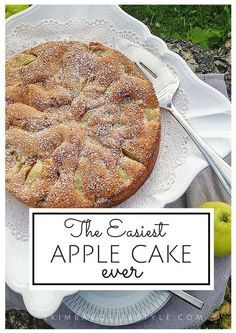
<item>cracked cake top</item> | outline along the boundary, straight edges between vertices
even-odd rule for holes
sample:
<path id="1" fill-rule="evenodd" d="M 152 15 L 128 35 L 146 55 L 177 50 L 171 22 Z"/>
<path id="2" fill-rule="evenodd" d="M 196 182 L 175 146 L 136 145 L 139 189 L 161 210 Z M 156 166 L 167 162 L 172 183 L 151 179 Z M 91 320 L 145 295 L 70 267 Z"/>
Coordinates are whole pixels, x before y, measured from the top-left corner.
<path id="1" fill-rule="evenodd" d="M 6 62 L 6 188 L 17 199 L 31 207 L 109 207 L 119 204 L 135 193 L 148 177 L 157 158 L 160 140 L 160 113 L 157 99 L 152 85 L 133 62 L 119 52 L 98 43 L 85 44 L 65 41 L 42 44 L 13 57 Z"/>

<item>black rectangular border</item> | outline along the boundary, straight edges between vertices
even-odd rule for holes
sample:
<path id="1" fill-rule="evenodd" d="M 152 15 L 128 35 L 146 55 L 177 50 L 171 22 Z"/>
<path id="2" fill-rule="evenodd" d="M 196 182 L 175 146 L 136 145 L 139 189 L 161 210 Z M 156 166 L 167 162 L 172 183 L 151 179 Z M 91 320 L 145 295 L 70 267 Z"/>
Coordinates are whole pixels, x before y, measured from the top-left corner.
<path id="1" fill-rule="evenodd" d="M 117 285 L 121 286 L 126 285 L 126 286 L 130 285 L 135 286 L 160 286 L 158 285 L 167 286 L 171 285 L 182 286 L 210 286 L 211 276 L 211 260 L 210 262 L 211 252 L 210 254 L 211 249 L 210 242 L 211 244 L 210 225 L 210 213 L 204 212 L 159 212 L 115 212 L 117 213 L 109 212 L 49 212 L 33 212 L 32 215 L 32 285 L 35 286 L 83 286 L 103 286 L 101 285 L 108 286 Z M 34 239 L 35 235 L 35 225 L 34 227 L 35 219 L 35 215 L 82 215 L 86 214 L 93 215 L 102 215 L 100 214 L 107 215 L 207 215 L 208 217 L 208 281 L 205 283 L 154 283 L 156 284 L 150 283 L 41 283 L 35 282 L 35 253 L 34 249 L 35 241 Z"/>

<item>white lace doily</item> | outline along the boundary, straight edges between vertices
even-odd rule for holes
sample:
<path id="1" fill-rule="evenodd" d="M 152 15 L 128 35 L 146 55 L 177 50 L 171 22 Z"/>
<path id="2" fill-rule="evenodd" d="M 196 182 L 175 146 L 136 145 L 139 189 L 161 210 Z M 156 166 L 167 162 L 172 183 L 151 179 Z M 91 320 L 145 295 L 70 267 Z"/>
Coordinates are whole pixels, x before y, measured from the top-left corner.
<path id="1" fill-rule="evenodd" d="M 125 38 L 142 46 L 157 56 L 159 56 L 159 52 L 158 48 L 149 42 L 143 44 L 138 36 L 134 31 L 128 30 L 117 30 L 111 22 L 103 20 L 97 20 L 93 22 L 89 22 L 85 20 L 72 20 L 64 23 L 54 20 L 44 20 L 36 25 L 23 24 L 15 27 L 6 37 L 6 55 L 8 59 L 12 55 L 44 42 L 55 40 L 78 40 L 82 42 L 94 41 L 98 41 L 108 46 L 113 47 L 114 38 Z M 156 198 L 157 194 L 159 196 L 169 190 L 176 178 L 175 169 L 184 162 L 186 157 L 186 134 L 170 115 L 166 113 L 162 113 L 162 135 L 160 151 L 154 170 L 149 178 L 136 194 L 122 204 L 121 207 L 160 207 L 161 203 Z M 24 206 L 11 197 L 7 195 L 6 214 L 6 224 L 17 239 L 28 240 L 28 208 Z M 180 112 L 184 114 L 188 106 L 188 99 L 183 89 L 179 89 L 174 98 L 174 103 Z"/>
<path id="2" fill-rule="evenodd" d="M 125 38 L 144 47 L 160 58 L 176 73 L 180 81 L 180 87 L 174 99 L 174 103 L 177 108 L 186 118 L 212 146 L 214 150 L 224 157 L 230 152 L 230 118 L 228 114 L 230 110 L 230 102 L 218 92 L 197 78 L 182 58 L 170 51 L 161 39 L 151 34 L 145 25 L 126 14 L 117 6 L 96 5 L 92 6 L 81 5 L 75 6 L 47 6 L 33 5 L 28 9 L 8 19 L 6 26 L 6 49 L 8 57 L 18 52 L 49 40 L 60 40 L 64 39 L 86 41 L 97 40 L 112 47 L 113 42 L 115 37 Z M 155 167 L 150 177 L 135 195 L 124 203 L 123 206 L 130 207 L 162 207 L 167 203 L 174 201 L 183 194 L 196 175 L 208 165 L 197 149 L 170 116 L 171 115 L 162 113 L 162 139 L 161 150 Z M 46 318 L 53 314 L 59 307 L 64 297 L 69 295 L 72 291 L 61 291 L 57 290 L 39 291 L 29 290 L 29 260 L 28 253 L 29 249 L 28 236 L 28 209 L 13 198 L 7 195 L 7 204 L 6 219 L 8 227 L 6 231 L 6 282 L 10 288 L 23 296 L 25 305 L 30 314 L 38 318 Z"/>

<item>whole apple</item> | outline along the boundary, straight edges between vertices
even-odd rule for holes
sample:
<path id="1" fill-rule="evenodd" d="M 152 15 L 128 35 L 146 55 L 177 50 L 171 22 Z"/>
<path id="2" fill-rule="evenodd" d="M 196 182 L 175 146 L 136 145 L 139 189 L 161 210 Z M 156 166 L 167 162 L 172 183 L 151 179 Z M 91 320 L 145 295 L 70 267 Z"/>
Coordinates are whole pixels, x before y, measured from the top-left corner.
<path id="1" fill-rule="evenodd" d="M 7 18 L 19 12 L 28 8 L 30 6 L 28 5 L 6 5 L 5 8 L 5 18 Z"/>
<path id="2" fill-rule="evenodd" d="M 207 202 L 201 205 L 200 208 L 213 208 L 214 210 L 214 252 L 215 256 L 226 256 L 230 254 L 231 252 L 231 207 L 229 204 L 222 202 L 214 201 L 216 202 Z"/>

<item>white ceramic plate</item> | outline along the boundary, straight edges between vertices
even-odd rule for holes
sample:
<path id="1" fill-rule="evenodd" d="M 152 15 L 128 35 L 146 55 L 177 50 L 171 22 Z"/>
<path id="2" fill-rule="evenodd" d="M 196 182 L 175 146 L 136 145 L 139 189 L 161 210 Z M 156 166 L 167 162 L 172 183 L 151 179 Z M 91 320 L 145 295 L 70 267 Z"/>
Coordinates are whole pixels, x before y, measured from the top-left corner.
<path id="1" fill-rule="evenodd" d="M 170 66 L 177 74 L 180 80 L 180 88 L 175 96 L 174 103 L 177 108 L 191 124 L 223 158 L 230 152 L 230 103 L 224 96 L 197 78 L 182 58 L 169 50 L 166 45 L 160 38 L 153 36 L 145 25 L 124 12 L 118 6 L 95 6 L 72 6 L 68 5 L 60 6 L 45 6 L 34 6 L 8 19 L 6 27 L 6 48 L 7 56 L 48 40 L 75 39 L 82 41 L 97 40 L 111 47 L 114 36 L 126 38 L 146 48 Z M 162 207 L 166 204 L 175 200 L 183 194 L 196 175 L 208 165 L 198 150 L 170 115 L 163 115 L 162 144 L 156 167 L 147 181 L 134 196 L 121 205 L 125 207 Z M 6 282 L 13 290 L 22 294 L 28 311 L 35 317 L 44 318 L 55 312 L 62 300 L 69 292 L 57 291 L 33 292 L 28 289 L 28 209 L 9 196 L 7 196 L 6 217 L 7 227 L 6 236 Z"/>

